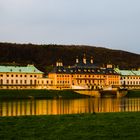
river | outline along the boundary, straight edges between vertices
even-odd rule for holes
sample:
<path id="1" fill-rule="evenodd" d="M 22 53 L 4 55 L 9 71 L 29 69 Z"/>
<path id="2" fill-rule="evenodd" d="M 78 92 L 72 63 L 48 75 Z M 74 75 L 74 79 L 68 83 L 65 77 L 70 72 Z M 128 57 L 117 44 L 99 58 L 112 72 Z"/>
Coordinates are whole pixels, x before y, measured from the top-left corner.
<path id="1" fill-rule="evenodd" d="M 140 111 L 140 98 L 86 98 L 84 99 L 71 99 L 67 100 L 61 99 L 45 100 L 31 100 L 33 99 L 27 100 L 16 100 L 0 101 L 0 116 L 14 116 L 33 115 L 48 115 L 67 114 L 72 114 L 87 113 L 110 112 L 127 112 Z"/>

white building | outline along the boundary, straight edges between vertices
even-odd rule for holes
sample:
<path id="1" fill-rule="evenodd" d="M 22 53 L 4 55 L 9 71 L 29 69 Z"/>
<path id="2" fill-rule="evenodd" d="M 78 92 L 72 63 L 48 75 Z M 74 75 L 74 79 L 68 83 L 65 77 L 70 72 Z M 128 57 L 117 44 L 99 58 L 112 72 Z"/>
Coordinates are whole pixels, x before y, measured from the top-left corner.
<path id="1" fill-rule="evenodd" d="M 115 71 L 120 74 L 121 78 L 120 76 L 120 82 L 122 87 L 125 87 L 135 89 L 139 89 L 140 87 L 140 70 L 136 71 L 137 70 L 121 70 L 117 68 L 116 67 Z"/>

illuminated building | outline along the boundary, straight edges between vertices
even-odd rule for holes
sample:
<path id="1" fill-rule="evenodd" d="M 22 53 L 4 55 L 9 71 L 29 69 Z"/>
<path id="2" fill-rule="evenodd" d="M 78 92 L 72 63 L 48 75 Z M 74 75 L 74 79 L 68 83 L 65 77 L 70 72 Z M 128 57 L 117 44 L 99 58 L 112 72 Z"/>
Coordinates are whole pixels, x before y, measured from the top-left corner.
<path id="1" fill-rule="evenodd" d="M 62 61 L 59 60 L 56 64 L 56 66 L 48 75 L 49 78 L 53 79 L 54 87 L 56 89 L 102 89 L 108 87 L 118 87 L 120 84 L 120 76 L 114 69 L 111 64 L 107 65 L 107 67 L 106 68 L 102 68 L 95 65 L 94 66 L 94 61 L 92 56 L 90 60 L 91 61 L 87 61 L 85 54 L 82 61 L 83 62 L 79 61 L 78 57 L 76 58 L 76 62 L 74 66 L 64 67 Z"/>

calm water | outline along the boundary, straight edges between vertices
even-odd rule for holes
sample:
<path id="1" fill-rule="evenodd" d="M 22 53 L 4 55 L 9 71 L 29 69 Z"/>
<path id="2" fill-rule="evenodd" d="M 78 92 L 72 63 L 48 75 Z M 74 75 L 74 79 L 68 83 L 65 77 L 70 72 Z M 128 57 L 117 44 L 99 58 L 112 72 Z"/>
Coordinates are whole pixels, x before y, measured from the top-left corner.
<path id="1" fill-rule="evenodd" d="M 128 111 L 126 112 L 136 111 L 140 111 L 140 98 L 90 98 L 88 99 L 77 99 L 65 100 L 61 99 L 55 100 L 20 100 L 4 101 L 0 101 L 0 116 L 11 116 L 30 115 L 42 115 L 69 114 L 87 113 L 100 112 L 123 112 Z"/>

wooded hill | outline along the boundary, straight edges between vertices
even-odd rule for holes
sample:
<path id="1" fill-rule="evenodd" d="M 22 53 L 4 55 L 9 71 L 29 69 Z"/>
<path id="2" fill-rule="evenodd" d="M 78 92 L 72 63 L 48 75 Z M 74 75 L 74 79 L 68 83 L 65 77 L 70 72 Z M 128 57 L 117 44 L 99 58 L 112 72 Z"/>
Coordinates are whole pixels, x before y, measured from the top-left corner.
<path id="1" fill-rule="evenodd" d="M 55 65 L 57 60 L 61 59 L 66 66 L 70 65 L 74 65 L 75 63 L 76 56 L 78 56 L 80 60 L 81 59 L 82 59 L 84 52 L 89 60 L 92 55 L 94 58 L 94 63 L 100 65 L 102 65 L 110 62 L 111 63 L 117 66 L 117 64 L 120 68 L 125 69 L 139 68 L 140 66 L 140 55 L 124 51 L 118 50 L 114 50 L 100 47 L 79 45 L 52 45 L 54 44 L 48 45 L 44 45 L 24 44 L 2 43 L 0 43 L 0 64 L 9 64 L 9 65 L 13 64 L 13 65 L 17 64 L 22 65 L 30 64 L 34 64 L 36 67 L 45 72 L 47 67 L 49 68 L 49 66 Z"/>

